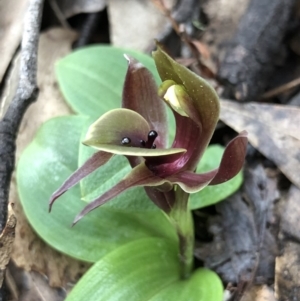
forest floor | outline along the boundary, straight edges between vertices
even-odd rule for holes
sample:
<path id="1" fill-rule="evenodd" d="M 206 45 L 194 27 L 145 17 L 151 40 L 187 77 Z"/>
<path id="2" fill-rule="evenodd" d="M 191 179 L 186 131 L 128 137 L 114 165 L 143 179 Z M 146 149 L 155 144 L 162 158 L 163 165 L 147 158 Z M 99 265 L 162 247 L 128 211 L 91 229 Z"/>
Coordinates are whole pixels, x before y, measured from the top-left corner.
<path id="1" fill-rule="evenodd" d="M 172 9 L 175 1 L 144 0 L 112 1 L 62 1 L 48 0 L 44 7 L 38 54 L 38 84 L 40 91 L 37 102 L 30 106 L 24 117 L 17 140 L 17 161 L 26 146 L 31 142 L 41 124 L 53 117 L 72 113 L 59 91 L 54 72 L 55 63 L 75 48 L 94 43 L 108 43 L 149 53 L 154 49 L 154 39 L 158 39 L 177 60 L 208 80 L 219 93 L 221 100 L 221 112 L 220 121 L 212 141 L 225 145 L 238 131 L 247 130 L 249 134 L 249 145 L 244 171 L 244 183 L 239 191 L 221 203 L 194 212 L 196 239 L 195 257 L 198 263 L 216 271 L 221 277 L 226 289 L 226 300 L 263 301 L 300 300 L 300 202 L 300 98 L 300 2 L 275 0 L 208 0 L 204 1 L 182 0 Z M 68 257 L 54 250 L 35 234 L 24 215 L 18 198 L 15 176 L 12 178 L 10 197 L 17 221 L 14 245 L 6 277 L 6 286 L 12 300 L 30 301 L 34 300 L 61 301 L 90 265 Z M 6 0 L 0 6 L 0 50 L 1 54 L 0 71 L 1 92 L 0 105 L 0 119 L 14 93 L 18 74 L 19 47 L 22 33 L 22 22 L 28 1 Z"/>

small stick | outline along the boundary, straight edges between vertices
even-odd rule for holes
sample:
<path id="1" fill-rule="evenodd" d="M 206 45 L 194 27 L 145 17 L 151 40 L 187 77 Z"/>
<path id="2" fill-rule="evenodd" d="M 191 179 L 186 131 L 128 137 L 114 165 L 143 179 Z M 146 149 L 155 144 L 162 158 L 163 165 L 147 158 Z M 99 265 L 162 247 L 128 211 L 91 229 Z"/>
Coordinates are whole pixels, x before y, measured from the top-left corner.
<path id="1" fill-rule="evenodd" d="M 49 3 L 58 20 L 63 27 L 67 29 L 71 29 L 71 27 L 66 20 L 66 18 L 58 5 L 56 0 L 49 0 Z"/>
<path id="2" fill-rule="evenodd" d="M 89 44 L 90 41 L 92 36 L 95 31 L 96 28 L 99 23 L 99 19 L 100 17 L 99 13 L 90 13 L 87 17 L 81 29 L 80 35 L 74 46 L 74 48 L 77 48 L 82 47 L 88 44 Z"/>
<path id="3" fill-rule="evenodd" d="M 262 99 L 267 99 L 276 96 L 285 92 L 291 89 L 300 85 L 300 78 L 297 78 L 293 80 L 278 87 L 268 91 L 262 95 Z"/>
<path id="4" fill-rule="evenodd" d="M 6 224 L 7 216 L 9 193 L 9 187 L 13 170 L 14 170 L 15 160 L 16 139 L 20 124 L 24 114 L 30 104 L 36 100 L 38 95 L 38 91 L 36 79 L 37 63 L 37 53 L 39 33 L 43 4 L 44 0 L 31 0 L 29 4 L 24 23 L 24 28 L 21 48 L 20 69 L 19 81 L 15 95 L 6 112 L 2 120 L 0 120 L 0 233 L 2 232 Z M 0 301 L 4 301 L 5 299 L 4 289 L 1 286 L 0 293 Z"/>
<path id="5" fill-rule="evenodd" d="M 189 48 L 191 52 L 197 61 L 197 65 L 199 66 L 201 65 L 200 58 L 200 54 L 186 32 L 184 26 L 184 24 L 179 24 L 179 22 L 177 21 L 175 16 L 177 15 L 179 16 L 178 12 L 173 18 L 173 16 L 171 12 L 165 5 L 163 1 L 164 0 L 152 0 L 152 1 L 162 12 L 169 20 L 171 23 L 173 28 L 176 33 L 181 39 Z M 182 21 L 184 20 L 179 20 Z"/>

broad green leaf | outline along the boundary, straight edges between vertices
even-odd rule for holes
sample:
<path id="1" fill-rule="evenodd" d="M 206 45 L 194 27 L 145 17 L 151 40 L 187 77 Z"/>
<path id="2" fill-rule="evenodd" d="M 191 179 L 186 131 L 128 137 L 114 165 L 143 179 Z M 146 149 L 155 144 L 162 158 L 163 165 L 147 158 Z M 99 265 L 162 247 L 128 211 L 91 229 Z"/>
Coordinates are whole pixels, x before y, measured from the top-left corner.
<path id="1" fill-rule="evenodd" d="M 176 241 L 175 234 L 170 224 L 161 211 L 154 207 L 152 211 L 139 213 L 120 211 L 109 208 L 99 208 L 87 216 L 75 226 L 71 227 L 74 218 L 86 204 L 80 200 L 80 190 L 78 185 L 73 188 L 56 201 L 50 214 L 48 212 L 48 203 L 51 195 L 78 166 L 78 158 L 79 140 L 82 129 L 86 123 L 86 118 L 81 116 L 67 116 L 53 119 L 44 124 L 33 141 L 26 149 L 20 159 L 17 169 L 17 180 L 20 199 L 26 215 L 30 223 L 37 233 L 48 243 L 57 250 L 76 258 L 87 261 L 94 262 L 117 247 L 132 241 L 147 237 L 164 237 L 168 240 Z M 150 202 L 146 198 L 145 202 Z"/>
<path id="2" fill-rule="evenodd" d="M 214 204 L 226 198 L 238 190 L 242 183 L 243 179 L 242 172 L 239 172 L 235 177 L 228 181 L 224 183 L 218 185 L 208 186 L 203 189 L 197 193 L 191 194 L 189 200 L 189 207 L 191 210 L 198 209 Z M 197 173 L 206 172 L 211 170 L 217 168 L 221 160 L 221 158 L 225 148 L 219 145 L 210 145 L 207 149 L 202 158 L 198 166 L 196 171 Z"/>
<path id="3" fill-rule="evenodd" d="M 153 74 L 158 84 L 160 82 L 153 59 L 149 56 L 133 50 L 104 45 L 90 46 L 75 51 L 59 61 L 56 66 L 56 73 L 61 90 L 66 100 L 75 112 L 93 117 L 94 120 L 107 111 L 121 106 L 121 95 L 128 64 L 127 60 L 124 58 L 124 54 L 134 57 L 149 69 Z"/>
<path id="4" fill-rule="evenodd" d="M 159 292 L 148 301 L 151 301 L 191 301 L 214 301 L 223 300 L 223 286 L 221 281 L 217 274 L 210 270 L 203 268 L 196 270 L 189 279 L 182 281 L 178 281 L 168 286 Z"/>
<path id="5" fill-rule="evenodd" d="M 77 301 L 81 300 L 92 301 L 115 301 L 119 300 L 142 301 L 188 301 L 221 301 L 223 296 L 223 289 L 221 281 L 216 274 L 205 269 L 201 269 L 194 272 L 190 279 L 186 280 L 180 280 L 179 271 L 178 247 L 172 243 L 159 238 L 149 238 L 136 241 L 123 246 L 110 253 L 99 261 L 83 276 L 67 298 L 66 301 Z"/>

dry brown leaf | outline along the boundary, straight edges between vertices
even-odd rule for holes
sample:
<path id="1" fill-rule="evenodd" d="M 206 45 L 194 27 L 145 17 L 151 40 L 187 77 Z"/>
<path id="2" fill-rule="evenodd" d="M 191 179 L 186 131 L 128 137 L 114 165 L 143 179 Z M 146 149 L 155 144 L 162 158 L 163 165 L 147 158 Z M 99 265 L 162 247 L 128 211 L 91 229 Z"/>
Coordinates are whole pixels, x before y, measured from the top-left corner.
<path id="1" fill-rule="evenodd" d="M 300 109 L 295 107 L 287 106 L 252 103 L 242 104 L 226 100 L 221 100 L 221 112 L 220 119 L 226 124 L 238 132 L 244 130 L 248 131 L 249 142 L 265 156 L 274 162 L 282 172 L 291 182 L 300 187 L 300 174 L 299 170 L 300 162 Z"/>
<path id="2" fill-rule="evenodd" d="M 6 275 L 6 285 L 11 293 L 12 301 L 63 301 L 67 294 L 66 290 L 60 287 L 56 288 L 51 287 L 49 284 L 47 276 L 46 276 L 35 271 L 28 272 L 20 268 L 16 267 L 12 260 L 9 264 Z"/>
<path id="3" fill-rule="evenodd" d="M 275 296 L 273 289 L 265 285 L 264 285 L 259 288 L 261 289 L 258 289 L 255 301 L 276 301 Z"/>
<path id="4" fill-rule="evenodd" d="M 232 38 L 236 30 L 239 20 L 246 10 L 250 0 L 210 0 L 208 1 L 203 1 L 203 10 L 206 15 L 210 21 L 208 26 L 203 33 L 203 38 L 202 36 L 201 41 L 209 45 L 210 50 L 212 57 L 218 57 L 221 62 L 224 52 L 221 46 Z"/>
<path id="5" fill-rule="evenodd" d="M 23 22 L 24 15 L 28 5 L 29 0 L 21 0 L 23 1 L 15 0 L 1 0 L 0 3 L 0 51 L 1 55 L 0 64 L 0 81 L 1 83 L 4 74 L 16 50 L 20 43 L 22 34 L 23 26 Z"/>
<path id="6" fill-rule="evenodd" d="M 280 300 L 300 300 L 300 287 L 299 283 L 300 275 L 300 245 L 297 243 L 289 241 L 291 242 L 285 242 L 284 252 L 282 256 L 278 257 L 276 260 L 275 288 L 276 297 Z"/>
<path id="7" fill-rule="evenodd" d="M 54 73 L 54 65 L 57 60 L 70 52 L 72 43 L 76 38 L 76 34 L 70 31 L 61 29 L 52 29 L 41 35 L 39 44 L 38 71 L 38 85 L 40 89 L 40 93 L 37 102 L 30 106 L 23 119 L 17 141 L 17 159 L 26 146 L 30 143 L 41 124 L 52 117 L 63 115 L 70 114 L 71 110 L 66 104 L 58 88 Z M 33 231 L 29 225 L 25 217 L 18 199 L 16 188 L 15 177 L 13 177 L 10 194 L 11 201 L 15 203 L 15 210 L 18 221 L 16 232 L 16 237 L 12 257 L 16 264 L 28 271 L 35 270 L 49 277 L 50 286 L 64 286 L 68 282 L 73 282 L 77 280 L 87 268 L 87 265 L 63 255 L 57 252 L 45 244 Z"/>
<path id="8" fill-rule="evenodd" d="M 5 227 L 0 235 L 0 287 L 2 287 L 2 282 L 3 284 L 5 270 L 10 258 L 13 246 L 13 244 L 15 236 L 15 229 L 17 220 L 13 210 L 12 207 L 11 203 L 9 203 L 8 208 L 8 216 L 7 221 Z"/>
<path id="9" fill-rule="evenodd" d="M 275 258 L 277 254 L 277 248 L 271 227 L 266 228 L 266 224 L 272 205 L 278 198 L 277 183 L 275 178 L 270 178 L 261 165 L 253 164 L 253 166 L 246 166 L 245 171 L 244 184 L 241 190 L 220 203 L 216 204 L 216 208 L 217 215 L 208 219 L 209 231 L 214 237 L 212 242 L 198 245 L 195 249 L 195 256 L 204 262 L 205 267 L 212 269 L 220 275 L 225 283 L 232 283 L 237 284 L 235 295 L 240 295 L 254 283 L 269 283 L 274 277 L 274 270 Z"/>
<path id="10" fill-rule="evenodd" d="M 241 301 L 276 301 L 275 297 L 274 292 L 271 288 L 265 285 L 260 285 L 262 286 L 254 286 L 249 289 L 242 298 Z"/>
<path id="11" fill-rule="evenodd" d="M 167 25 L 169 21 L 167 19 L 151 1 L 147 0 L 129 0 L 125 1 L 111 0 L 109 2 L 108 8 L 110 27 L 110 32 L 112 44 L 116 46 L 131 48 L 136 50 L 145 51 L 152 43 L 154 47 L 154 41 L 153 39 L 161 33 Z M 167 0 L 173 4 L 175 0 Z M 167 7 L 173 7 L 168 3 Z"/>
<path id="12" fill-rule="evenodd" d="M 300 190 L 296 186 L 292 186 L 287 197 L 285 204 L 285 210 L 283 211 L 279 237 L 282 248 L 280 256 L 276 258 L 275 275 L 275 287 L 276 297 L 280 300 L 300 300 L 300 242 L 300 228 L 299 224 L 300 216 L 300 202 L 299 204 Z"/>
<path id="13" fill-rule="evenodd" d="M 104 9 L 106 5 L 107 1 L 105 0 L 52 0 L 52 2 L 56 2 L 62 13 L 66 18 L 68 18 L 77 14 L 82 13 L 92 13 L 100 11 Z"/>
<path id="14" fill-rule="evenodd" d="M 66 295 L 63 290 L 58 290 L 60 289 L 50 287 L 49 284 L 48 280 L 46 276 L 31 270 L 29 278 L 28 276 L 29 282 L 29 289 L 23 293 L 23 294 L 20 299 L 22 299 L 19 301 L 34 301 L 32 300 L 41 301 L 62 301 L 65 299 Z"/>
<path id="15" fill-rule="evenodd" d="M 300 226 L 299 222 L 300 214 L 300 205 L 299 201 L 300 195 L 300 190 L 294 186 L 293 185 L 290 189 L 287 199 L 286 201 L 285 199 L 285 209 L 282 215 L 280 229 L 282 234 L 299 242 L 300 242 Z"/>
<path id="16" fill-rule="evenodd" d="M 194 45 L 200 54 L 202 58 L 206 60 L 211 59 L 211 56 L 210 51 L 207 44 L 204 43 L 198 40 L 192 40 L 193 45 Z"/>

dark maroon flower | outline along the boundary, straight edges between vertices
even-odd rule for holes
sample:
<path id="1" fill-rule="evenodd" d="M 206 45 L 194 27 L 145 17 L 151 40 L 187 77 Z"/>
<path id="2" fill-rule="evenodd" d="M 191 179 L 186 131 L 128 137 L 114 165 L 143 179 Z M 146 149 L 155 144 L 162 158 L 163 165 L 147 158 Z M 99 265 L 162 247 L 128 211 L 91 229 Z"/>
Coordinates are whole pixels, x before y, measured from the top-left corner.
<path id="1" fill-rule="evenodd" d="M 219 184 L 229 180 L 239 172 L 243 165 L 247 143 L 247 132 L 242 132 L 228 144 L 224 152 L 219 168 L 199 175 L 194 172 L 211 138 L 219 117 L 219 102 L 217 94 L 211 86 L 204 80 L 176 62 L 160 49 L 153 53 L 157 69 L 163 82 L 158 90 L 150 72 L 139 62 L 130 58 L 123 91 L 122 108 L 112 110 L 103 115 L 89 128 L 84 144 L 99 150 L 62 185 L 52 196 L 50 202 L 50 208 L 55 200 L 62 194 L 77 183 L 83 178 L 107 162 L 114 155 L 123 155 L 127 157 L 133 169 L 128 175 L 117 184 L 94 201 L 88 204 L 75 219 L 74 224 L 90 211 L 100 206 L 124 191 L 135 186 L 144 186 L 148 194 L 154 203 L 167 212 L 171 210 L 175 201 L 176 187 L 179 186 L 185 193 L 196 193 L 208 185 Z M 176 134 L 171 148 L 167 148 L 168 129 L 165 102 L 172 109 L 176 123 Z"/>

